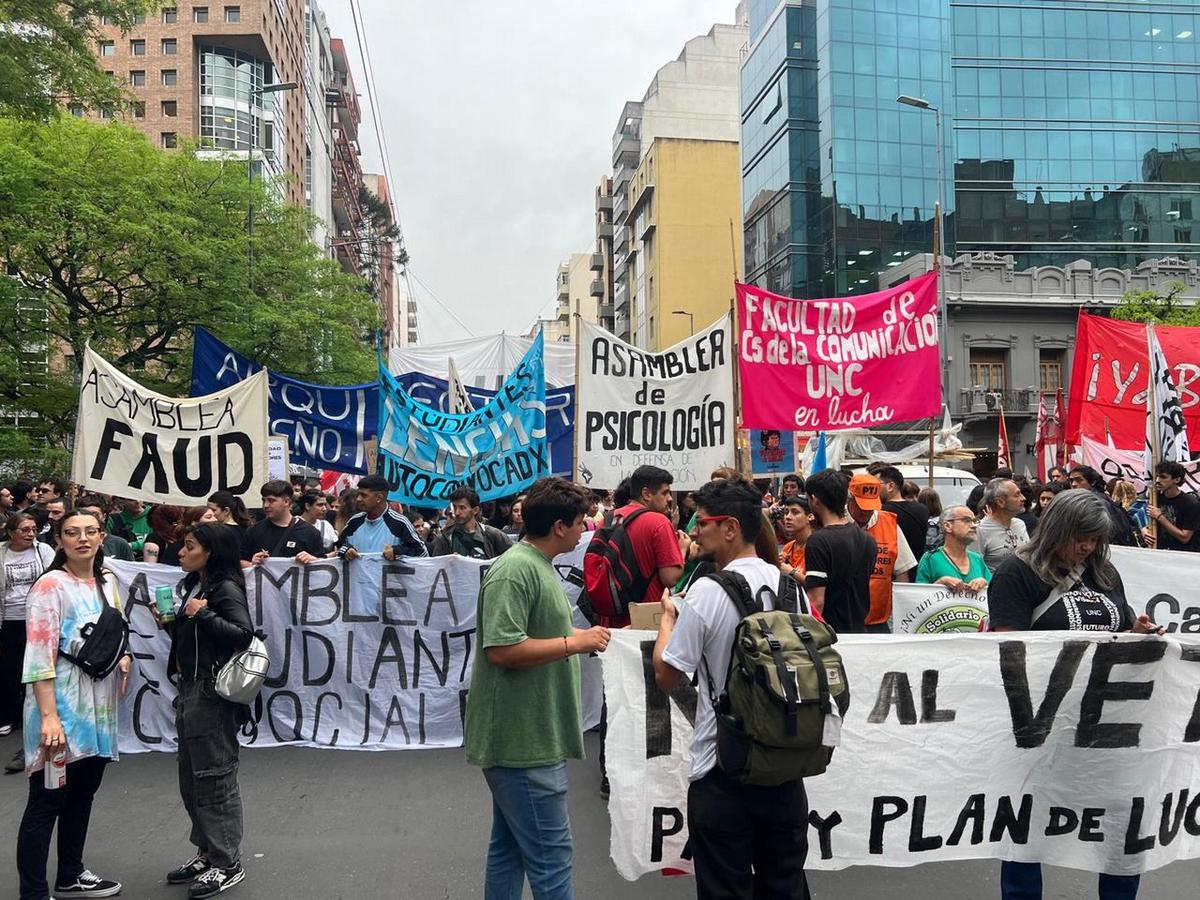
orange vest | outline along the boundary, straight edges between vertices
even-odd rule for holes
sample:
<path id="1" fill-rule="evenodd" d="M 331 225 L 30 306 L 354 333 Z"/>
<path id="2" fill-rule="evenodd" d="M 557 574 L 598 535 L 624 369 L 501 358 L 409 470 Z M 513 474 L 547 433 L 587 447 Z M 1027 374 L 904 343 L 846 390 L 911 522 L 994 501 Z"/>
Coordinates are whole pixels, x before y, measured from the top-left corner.
<path id="1" fill-rule="evenodd" d="M 877 555 L 874 568 L 870 578 L 870 609 L 866 619 L 867 624 L 885 624 L 891 616 L 893 590 L 892 585 L 893 574 L 898 555 L 898 532 L 897 515 L 881 509 L 877 514 L 875 525 L 865 530 L 874 538 L 877 545 Z"/>
<path id="2" fill-rule="evenodd" d="M 793 540 L 787 543 L 783 548 L 781 552 L 781 561 L 791 566 L 799 572 L 802 580 L 806 573 L 805 562 L 805 545 L 801 545 L 797 546 L 797 542 Z"/>

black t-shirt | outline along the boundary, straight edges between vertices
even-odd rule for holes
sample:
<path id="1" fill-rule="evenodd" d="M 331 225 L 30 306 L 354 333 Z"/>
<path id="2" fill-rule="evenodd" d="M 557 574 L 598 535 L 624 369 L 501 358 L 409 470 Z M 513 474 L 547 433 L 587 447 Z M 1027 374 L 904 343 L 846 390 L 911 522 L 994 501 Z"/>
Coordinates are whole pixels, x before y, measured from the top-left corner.
<path id="1" fill-rule="evenodd" d="M 264 550 L 268 551 L 272 557 L 291 558 L 304 551 L 315 556 L 325 556 L 324 543 L 318 531 L 312 526 L 298 518 L 294 517 L 290 526 L 286 528 L 276 525 L 268 519 L 264 519 L 245 530 L 241 545 L 241 559 L 248 561 L 257 553 Z"/>
<path id="2" fill-rule="evenodd" d="M 1126 631 L 1132 628 L 1136 617 L 1127 602 L 1119 575 L 1114 572 L 1115 585 L 1110 588 L 1098 588 L 1087 571 L 1033 622 L 1033 615 L 1037 607 L 1047 599 L 1054 587 L 1040 579 L 1026 562 L 1015 554 L 1001 562 L 994 573 L 988 589 L 989 623 L 994 628 L 1010 628 L 1018 630 Z"/>
<path id="3" fill-rule="evenodd" d="M 898 527 L 903 534 L 915 558 L 919 560 L 926 550 L 928 522 L 930 515 L 927 507 L 919 502 L 910 500 L 883 502 L 883 509 L 896 514 Z"/>
<path id="4" fill-rule="evenodd" d="M 877 548 L 874 538 L 854 523 L 824 527 L 816 530 L 808 540 L 805 549 L 806 588 L 825 587 L 823 617 L 838 633 L 861 633 L 865 631 L 865 620 L 870 608 L 870 577 L 875 567 Z"/>
<path id="5" fill-rule="evenodd" d="M 1158 549 L 1194 552 L 1200 552 L 1200 500 L 1193 494 L 1181 493 L 1172 499 L 1159 495 L 1159 506 L 1167 520 L 1180 529 L 1193 531 L 1192 539 L 1185 544 L 1176 538 L 1160 525 L 1157 529 L 1157 545 Z"/>

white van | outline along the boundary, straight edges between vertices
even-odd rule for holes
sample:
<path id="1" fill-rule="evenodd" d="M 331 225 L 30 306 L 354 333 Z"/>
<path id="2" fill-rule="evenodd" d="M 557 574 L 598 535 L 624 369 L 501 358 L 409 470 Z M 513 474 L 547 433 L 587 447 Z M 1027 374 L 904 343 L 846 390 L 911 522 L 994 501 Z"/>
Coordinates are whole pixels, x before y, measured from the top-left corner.
<path id="1" fill-rule="evenodd" d="M 974 488 L 981 483 L 979 478 L 969 471 L 951 467 L 934 465 L 933 470 L 933 487 L 937 492 L 944 508 L 954 505 L 963 505 Z M 920 465 L 895 465 L 905 480 L 913 482 L 923 489 L 929 485 L 929 468 L 927 463 Z M 854 470 L 866 472 L 865 467 Z"/>

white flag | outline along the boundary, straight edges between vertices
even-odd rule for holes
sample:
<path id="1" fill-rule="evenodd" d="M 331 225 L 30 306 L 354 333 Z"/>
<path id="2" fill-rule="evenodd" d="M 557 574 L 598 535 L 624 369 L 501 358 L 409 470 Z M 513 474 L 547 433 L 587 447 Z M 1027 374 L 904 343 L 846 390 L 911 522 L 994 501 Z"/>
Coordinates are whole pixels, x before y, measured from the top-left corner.
<path id="1" fill-rule="evenodd" d="M 1190 458 L 1186 425 L 1177 391 L 1162 349 L 1152 325 L 1146 325 L 1150 368 L 1150 382 L 1147 394 L 1147 417 L 1146 460 L 1147 480 L 1152 481 L 1154 464 L 1161 461 L 1188 462 Z"/>
<path id="2" fill-rule="evenodd" d="M 448 382 L 447 401 L 450 407 L 448 411 L 453 414 L 462 414 L 474 411 L 474 407 L 460 376 L 453 358 L 448 359 Z"/>

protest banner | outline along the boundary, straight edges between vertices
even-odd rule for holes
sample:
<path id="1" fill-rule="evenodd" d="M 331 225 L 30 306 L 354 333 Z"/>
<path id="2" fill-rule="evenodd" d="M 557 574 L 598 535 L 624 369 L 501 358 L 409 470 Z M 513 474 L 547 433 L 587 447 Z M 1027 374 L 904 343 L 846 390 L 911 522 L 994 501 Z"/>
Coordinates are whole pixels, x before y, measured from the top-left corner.
<path id="1" fill-rule="evenodd" d="M 737 284 L 742 427 L 769 429 L 837 430 L 911 420 L 940 414 L 942 405 L 937 308 L 936 274 L 930 273 L 887 290 L 850 298 L 800 300 L 773 294 L 751 285 Z"/>
<path id="2" fill-rule="evenodd" d="M 478 337 L 464 338 L 448 341 L 390 348 L 387 366 L 394 373 L 418 372 L 446 381 L 449 377 L 449 360 L 454 358 L 464 386 L 497 390 L 531 347 L 534 339 L 502 333 Z M 569 342 L 551 341 L 545 344 L 543 351 L 545 377 L 548 389 L 573 386 L 576 355 L 575 345 Z"/>
<path id="3" fill-rule="evenodd" d="M 546 428 L 550 451 L 551 474 L 570 477 L 572 470 L 575 412 L 575 386 L 567 386 L 546 389 Z M 397 382 L 417 403 L 449 413 L 451 406 L 448 380 L 424 373 L 408 372 L 393 375 Z M 496 397 L 495 390 L 464 385 L 467 395 L 473 407 L 478 410 Z"/>
<path id="4" fill-rule="evenodd" d="M 1090 466 L 1102 474 L 1106 482 L 1114 478 L 1120 478 L 1131 482 L 1139 494 L 1145 493 L 1148 487 L 1145 475 L 1145 459 L 1143 449 L 1123 450 L 1084 436 L 1079 443 L 1079 457 L 1083 464 Z M 1200 491 L 1200 458 L 1182 463 L 1187 473 L 1182 489 L 1188 492 Z"/>
<path id="5" fill-rule="evenodd" d="M 269 426 L 271 433 L 286 437 L 290 461 L 295 464 L 362 475 L 367 474 L 367 457 L 362 442 L 376 435 L 378 387 L 375 383 L 336 387 L 313 384 L 266 370 L 269 393 Z M 236 352 L 204 329 L 196 327 L 192 367 L 191 394 L 197 396 L 212 393 L 234 385 L 264 369 L 260 364 Z"/>
<path id="6" fill-rule="evenodd" d="M 272 480 L 288 480 L 290 476 L 290 464 L 286 439 L 275 435 L 270 435 L 268 439 L 267 479 Z"/>
<path id="7" fill-rule="evenodd" d="M 977 632 L 982 619 L 987 616 L 986 590 L 977 594 L 967 592 L 957 593 L 942 585 L 897 583 L 893 585 L 892 630 L 894 634 L 921 635 Z"/>
<path id="8" fill-rule="evenodd" d="M 774 429 L 750 429 L 749 440 L 752 475 L 780 475 L 796 472 L 796 440 L 793 432 Z"/>
<path id="9" fill-rule="evenodd" d="M 1144 323 L 1113 320 L 1080 312 L 1078 321 L 1066 416 L 1066 440 L 1072 445 L 1079 445 L 1083 436 L 1104 442 L 1107 434 L 1115 446 L 1125 448 L 1144 446 L 1146 439 L 1147 390 L 1149 383 L 1149 353 Z M 1200 446 L 1200 362 L 1195 349 L 1200 343 L 1200 328 L 1180 326 L 1155 326 L 1154 330 L 1172 375 L 1186 422 L 1190 445 Z"/>
<path id="10" fill-rule="evenodd" d="M 673 490 L 694 490 L 706 483 L 713 468 L 735 465 L 735 419 L 729 318 L 726 314 L 708 328 L 663 351 L 651 352 L 637 348 L 596 325 L 581 320 L 576 405 L 576 480 L 588 486 L 614 488 L 640 464 L 654 465 L 673 473 Z"/>
<path id="11" fill-rule="evenodd" d="M 475 621 L 478 588 L 491 562 L 455 556 L 387 561 L 373 553 L 351 562 L 331 558 L 304 566 L 285 559 L 272 559 L 245 572 L 251 616 L 255 627 L 265 632 L 271 662 L 262 696 L 264 716 L 247 745 L 379 750 L 460 746 L 462 739 L 462 715 L 476 646 Z M 157 630 L 148 608 L 159 585 L 177 585 L 184 573 L 172 566 L 110 561 L 131 623 L 131 649 L 136 663 L 127 696 L 120 709 L 120 752 L 174 751 L 176 744 L 172 703 L 176 691 L 167 678 L 168 636 Z M 601 699 L 599 661 L 581 656 L 585 728 L 599 722 Z M 582 556 L 591 535 L 586 533 L 574 552 L 556 557 L 553 565 L 573 606 L 580 592 Z M 586 619 L 575 609 L 576 625 L 587 628 Z"/>
<path id="12" fill-rule="evenodd" d="M 540 333 L 493 399 L 470 413 L 456 415 L 433 409 L 414 400 L 385 368 L 380 364 L 379 473 L 390 482 L 390 500 L 422 506 L 447 504 L 450 494 L 460 486 L 472 487 L 483 501 L 516 494 L 550 472 L 546 425 L 545 386 L 542 364 L 543 337 Z"/>
<path id="13" fill-rule="evenodd" d="M 854 866 L 909 866 L 927 862 L 989 858 L 1048 863 L 1093 872 L 1134 874 L 1200 855 L 1200 645 L 1167 638 L 1069 632 L 1029 632 L 997 635 L 844 636 L 838 642 L 853 697 L 842 727 L 840 744 L 825 775 L 804 780 L 808 797 L 809 869 L 841 869 Z M 651 661 L 655 632 L 616 630 L 602 660 L 608 709 L 606 756 L 610 783 L 611 855 L 619 873 L 629 880 L 666 868 L 691 869 L 682 856 L 687 839 L 687 793 L 697 689 L 685 683 L 668 697 L 656 687 Z"/>
<path id="14" fill-rule="evenodd" d="M 203 397 L 173 398 L 152 391 L 133 381 L 89 348 L 85 352 L 72 461 L 72 481 L 94 491 L 125 498 L 185 506 L 204 505 L 211 493 L 225 489 L 240 497 L 258 498 L 258 488 L 266 481 L 268 448 L 266 373 L 258 373 L 233 386 Z"/>

